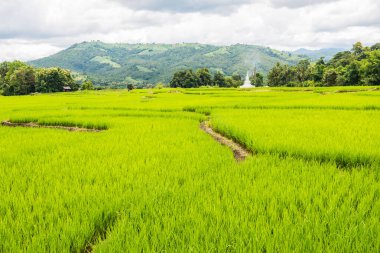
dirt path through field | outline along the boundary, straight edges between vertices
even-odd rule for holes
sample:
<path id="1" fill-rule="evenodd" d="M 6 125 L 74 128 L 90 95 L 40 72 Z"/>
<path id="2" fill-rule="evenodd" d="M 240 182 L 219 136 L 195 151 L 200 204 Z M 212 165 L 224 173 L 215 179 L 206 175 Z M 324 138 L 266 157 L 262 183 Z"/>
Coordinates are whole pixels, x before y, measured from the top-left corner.
<path id="1" fill-rule="evenodd" d="M 205 121 L 201 123 L 200 128 L 205 132 L 213 137 L 217 142 L 230 148 L 233 152 L 235 159 L 239 162 L 245 160 L 251 153 L 241 145 L 226 137 L 216 132 L 209 126 L 209 122 Z"/>
<path id="2" fill-rule="evenodd" d="M 92 129 L 77 127 L 58 126 L 50 125 L 41 125 L 37 123 L 33 122 L 27 123 L 15 123 L 8 121 L 5 121 L 1 122 L 1 125 L 11 127 L 19 127 L 38 128 L 46 128 L 57 129 L 61 129 L 69 131 L 84 132 L 100 132 L 101 130 L 96 129 Z"/>

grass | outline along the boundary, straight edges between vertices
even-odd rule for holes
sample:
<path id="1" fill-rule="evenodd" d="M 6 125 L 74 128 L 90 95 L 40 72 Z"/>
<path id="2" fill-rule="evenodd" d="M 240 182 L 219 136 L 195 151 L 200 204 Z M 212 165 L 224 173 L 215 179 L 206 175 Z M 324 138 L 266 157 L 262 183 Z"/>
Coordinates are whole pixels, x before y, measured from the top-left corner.
<path id="1" fill-rule="evenodd" d="M 247 252 L 378 252 L 380 248 L 380 228 L 379 137 L 378 128 L 380 117 L 377 109 L 380 105 L 380 99 L 376 90 L 348 93 L 329 92 L 324 95 L 313 92 L 285 92 L 272 89 L 267 92 L 252 92 L 258 90 L 217 89 L 181 90 L 164 90 L 107 91 L 15 97 L 0 97 L 0 120 L 98 128 L 106 129 L 97 133 L 70 132 L 57 129 L 0 127 L 0 252 L 82 252 L 90 248 L 96 252 L 135 252 L 140 251 L 197 252 L 212 251 Z M 237 140 L 257 153 L 242 163 L 236 163 L 231 151 L 218 143 L 199 129 L 199 122 L 208 118 L 217 130 Z M 154 99 L 141 99 L 154 93 Z M 344 164 L 347 169 L 341 170 L 339 164 Z"/>

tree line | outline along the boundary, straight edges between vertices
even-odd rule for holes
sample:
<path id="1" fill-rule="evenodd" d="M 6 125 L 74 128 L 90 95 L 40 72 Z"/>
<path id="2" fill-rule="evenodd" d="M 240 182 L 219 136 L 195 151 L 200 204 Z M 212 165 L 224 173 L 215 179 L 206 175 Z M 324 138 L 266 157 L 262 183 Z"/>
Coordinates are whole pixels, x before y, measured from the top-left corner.
<path id="1" fill-rule="evenodd" d="M 358 85 L 380 85 L 380 42 L 370 47 L 365 47 L 359 41 L 353 45 L 351 50 L 337 53 L 332 59 L 326 62 L 323 57 L 312 64 L 309 60 L 301 60 L 297 65 L 293 66 L 277 63 L 269 72 L 266 79 L 261 73 L 254 73 L 250 78 L 251 85 L 262 86 L 266 84 L 270 86 L 304 87 L 313 86 L 335 86 Z M 35 68 L 19 61 L 0 63 L 0 94 L 7 95 L 24 95 L 36 92 L 44 93 L 57 92 L 63 92 L 68 86 L 71 91 L 77 91 L 81 85 L 75 82 L 69 70 L 58 68 Z M 227 76 L 219 71 L 213 73 L 207 68 L 201 68 L 194 71 L 191 69 L 183 70 L 176 72 L 170 82 L 170 87 L 192 88 L 204 86 L 233 87 L 239 87 L 245 82 L 240 74 L 235 73 L 231 76 Z M 82 89 L 94 89 L 94 85 L 91 81 L 87 80 L 82 83 Z M 129 90 L 134 88 L 128 86 Z"/>
<path id="2" fill-rule="evenodd" d="M 70 71 L 59 68 L 34 68 L 21 61 L 14 61 L 12 62 L 6 62 L 0 63 L 0 93 L 7 96 L 16 95 L 25 95 L 37 92 L 43 93 L 58 92 L 64 91 L 64 89 L 69 87 L 70 90 L 74 91 L 79 89 L 79 84 L 75 82 L 71 75 Z"/>
<path id="3" fill-rule="evenodd" d="M 195 72 L 191 69 L 184 70 L 178 71 L 174 74 L 172 79 L 170 82 L 170 87 L 177 88 L 177 87 L 184 88 L 195 88 L 203 86 L 233 87 L 238 87 L 244 84 L 244 80 L 240 74 L 235 73 L 231 76 L 225 76 L 222 72 L 218 71 L 212 74 L 208 68 L 199 68 Z M 261 85 L 263 84 L 263 74 L 257 73 L 249 78 L 252 84 Z"/>
<path id="4" fill-rule="evenodd" d="M 351 50 L 337 53 L 331 60 L 327 61 L 322 58 L 313 63 L 306 59 L 301 61 L 294 66 L 278 63 L 270 70 L 266 78 L 260 73 L 253 74 L 250 78 L 251 84 L 256 86 L 261 86 L 265 85 L 272 86 L 302 87 L 325 86 L 373 85 L 380 85 L 380 42 L 370 47 L 365 47 L 359 41 L 353 45 Z M 194 71 L 190 69 L 186 70 L 182 70 L 175 73 L 170 83 L 170 87 L 174 87 L 191 88 L 203 86 L 238 87 L 242 85 L 244 81 L 242 77 L 238 74 L 234 74 L 231 76 L 225 76 L 222 72 L 217 72 L 212 75 L 208 68 L 202 68 Z"/>
<path id="5" fill-rule="evenodd" d="M 370 47 L 365 47 L 359 42 L 355 43 L 350 51 L 345 51 L 337 53 L 332 59 L 327 62 L 322 57 L 316 63 L 311 63 L 307 60 L 302 60 L 295 66 L 283 65 L 278 63 L 272 68 L 268 74 L 267 81 L 270 86 L 283 86 L 296 87 L 319 86 L 337 86 L 360 85 L 380 85 L 380 42 Z"/>

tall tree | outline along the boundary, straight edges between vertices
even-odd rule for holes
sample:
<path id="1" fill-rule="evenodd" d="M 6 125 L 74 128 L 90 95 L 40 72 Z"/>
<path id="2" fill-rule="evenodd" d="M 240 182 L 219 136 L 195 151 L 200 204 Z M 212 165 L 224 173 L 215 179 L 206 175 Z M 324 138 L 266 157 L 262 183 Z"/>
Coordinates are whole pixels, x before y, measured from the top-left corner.
<path id="1" fill-rule="evenodd" d="M 354 61 L 349 65 L 347 66 L 345 74 L 345 84 L 343 85 L 358 85 L 360 82 L 361 77 L 360 72 L 360 65 L 358 61 Z"/>
<path id="2" fill-rule="evenodd" d="M 364 82 L 369 85 L 380 85 L 380 50 L 374 50 L 376 51 L 371 51 L 368 55 L 368 57 L 364 62 L 362 67 L 363 69 L 365 79 Z"/>
<path id="3" fill-rule="evenodd" d="M 350 51 L 342 51 L 344 52 L 339 52 L 335 55 L 334 56 L 328 63 L 329 66 L 338 67 L 338 66 L 342 66 L 344 67 L 350 64 L 354 57 L 352 55 Z"/>
<path id="4" fill-rule="evenodd" d="M 257 87 L 263 86 L 264 84 L 264 76 L 260 73 L 258 72 L 256 73 L 250 77 L 250 80 L 251 84 Z"/>
<path id="5" fill-rule="evenodd" d="M 216 86 L 221 87 L 227 87 L 228 85 L 224 76 L 220 71 L 217 71 L 214 75 L 213 81 Z"/>
<path id="6" fill-rule="evenodd" d="M 294 69 L 287 65 L 283 65 L 279 63 L 277 63 L 271 70 L 268 75 L 268 84 L 271 86 L 291 86 L 291 82 L 295 80 L 295 73 Z"/>
<path id="7" fill-rule="evenodd" d="M 212 86 L 213 84 L 212 77 L 211 73 L 210 73 L 208 68 L 201 68 L 196 71 L 196 75 L 199 80 L 199 86 Z"/>
<path id="8" fill-rule="evenodd" d="M 49 68 L 47 69 L 40 69 L 37 73 L 36 77 L 37 81 L 36 86 L 36 91 L 41 92 L 60 92 L 64 91 L 64 86 L 68 86 L 73 90 L 78 90 L 79 86 L 77 83 L 75 83 L 69 71 L 59 68 Z"/>
<path id="9" fill-rule="evenodd" d="M 375 50 L 380 50 L 380 43 L 377 43 L 373 45 L 370 47 L 370 50 L 374 51 Z"/>
<path id="10" fill-rule="evenodd" d="M 233 87 L 238 87 L 242 85 L 243 85 L 244 81 L 242 77 L 239 73 L 234 73 L 231 78 L 232 78 L 233 82 Z"/>
<path id="11" fill-rule="evenodd" d="M 311 80 L 312 80 L 317 83 L 318 83 L 322 82 L 324 74 L 324 72 L 326 65 L 324 61 L 324 59 L 323 57 L 319 59 L 312 68 L 311 71 Z"/>
<path id="12" fill-rule="evenodd" d="M 4 90 L 4 94 L 7 95 L 26 95 L 31 93 L 35 91 L 35 76 L 34 69 L 28 66 L 26 67 L 22 67 L 17 69 L 10 75 L 9 79 L 9 83 Z"/>
<path id="13" fill-rule="evenodd" d="M 334 86 L 338 83 L 337 82 L 338 75 L 335 69 L 328 69 L 324 74 L 323 80 L 324 84 L 324 85 L 329 86 Z"/>
<path id="14" fill-rule="evenodd" d="M 365 49 L 364 48 L 361 42 L 356 42 L 353 46 L 351 50 L 356 59 L 361 59 L 363 58 Z"/>
<path id="15" fill-rule="evenodd" d="M 82 83 L 82 90 L 94 90 L 94 86 L 91 80 L 88 79 L 86 80 Z"/>
<path id="16" fill-rule="evenodd" d="M 185 70 L 176 72 L 173 77 L 170 83 L 170 87 L 174 87 L 174 88 L 178 87 L 187 88 L 199 87 L 199 80 L 196 74 L 190 69 L 189 70 Z"/>
<path id="17" fill-rule="evenodd" d="M 309 60 L 302 60 L 297 64 L 296 69 L 296 77 L 298 82 L 302 84 L 310 78 L 311 71 L 310 70 L 310 64 Z"/>

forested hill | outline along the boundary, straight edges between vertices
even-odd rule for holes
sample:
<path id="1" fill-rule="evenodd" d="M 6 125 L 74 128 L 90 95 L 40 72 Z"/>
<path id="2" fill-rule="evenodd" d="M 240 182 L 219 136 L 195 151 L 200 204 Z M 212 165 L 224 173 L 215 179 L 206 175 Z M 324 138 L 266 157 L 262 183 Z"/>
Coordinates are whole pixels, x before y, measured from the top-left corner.
<path id="1" fill-rule="evenodd" d="M 154 84 L 158 82 L 169 82 L 175 72 L 182 69 L 207 67 L 212 71 L 221 71 L 227 75 L 231 75 L 236 72 L 244 76 L 247 70 L 251 70 L 256 66 L 257 70 L 265 74 L 278 62 L 292 65 L 297 63 L 302 57 L 287 52 L 283 52 L 260 46 L 246 45 L 219 46 L 202 44 L 188 44 L 184 43 L 178 44 L 109 44 L 97 41 L 98 42 L 85 42 L 74 45 L 54 55 L 30 62 L 33 65 L 39 67 L 51 67 L 56 66 L 68 69 L 87 76 L 96 83 L 102 85 L 125 85 L 126 83 L 141 84 Z"/>

